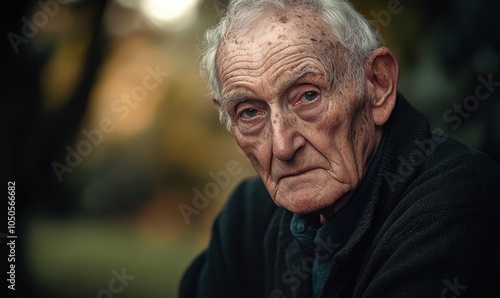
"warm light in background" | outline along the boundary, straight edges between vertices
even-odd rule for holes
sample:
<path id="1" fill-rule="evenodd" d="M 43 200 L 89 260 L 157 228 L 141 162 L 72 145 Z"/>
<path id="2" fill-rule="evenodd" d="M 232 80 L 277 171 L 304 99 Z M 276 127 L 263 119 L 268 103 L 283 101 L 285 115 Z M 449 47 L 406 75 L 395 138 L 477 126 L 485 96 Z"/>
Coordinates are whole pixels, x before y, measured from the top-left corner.
<path id="1" fill-rule="evenodd" d="M 18 171 L 35 177 L 32 200 L 44 206 L 35 212 L 26 235 L 26 250 L 36 290 L 45 293 L 41 297 L 94 297 L 109 281 L 111 271 L 126 267 L 128 273 L 138 277 L 117 296 L 121 298 L 152 297 L 176 297 L 180 278 L 188 265 L 208 244 L 212 223 L 237 183 L 247 177 L 257 175 L 250 163 L 229 133 L 218 122 L 218 115 L 207 95 L 206 80 L 199 76 L 198 50 L 203 32 L 219 18 L 229 0 L 117 0 L 101 1 L 58 0 L 54 1 L 32 1 L 28 7 L 40 16 L 47 13 L 39 3 L 58 3 L 57 11 L 28 43 L 19 45 L 21 50 L 13 59 L 30 62 L 14 65 L 14 74 L 23 66 L 28 74 L 40 64 L 41 72 L 39 76 L 9 82 L 16 97 L 23 98 L 26 90 L 41 89 L 40 99 L 33 97 L 31 105 L 19 105 L 23 126 L 9 128 L 19 135 L 38 117 L 49 120 L 42 126 L 55 127 L 54 136 L 68 140 L 52 146 L 47 137 L 52 130 L 32 125 L 27 136 L 28 146 L 16 156 L 26 164 Z M 466 8 L 436 24 L 429 23 L 424 11 L 437 19 L 442 16 L 433 9 L 427 12 L 425 2 L 408 1 L 400 14 L 391 15 L 391 25 L 384 26 L 379 22 L 387 46 L 393 50 L 401 65 L 400 89 L 411 98 L 417 107 L 426 108 L 434 127 L 450 128 L 442 113 L 475 91 L 476 77 L 497 73 L 499 56 L 484 39 L 487 31 L 479 31 L 473 36 L 462 36 L 456 27 L 474 11 Z M 243 169 L 202 209 L 197 209 L 188 222 L 178 206 L 195 206 L 193 200 L 209 185 L 215 183 L 213 176 L 235 163 Z M 498 112 L 489 99 L 460 129 L 451 132 L 478 148 L 483 137 L 495 123 L 483 121 L 489 112 Z M 70 149 L 77 152 L 83 143 L 92 144 L 75 167 L 63 174 L 64 181 L 59 182 L 46 156 L 66 165 Z M 388 0 L 355 0 L 368 18 L 385 15 Z M 70 113 L 78 121 L 60 121 L 70 104 L 83 102 L 83 93 L 86 102 L 84 115 Z M 32 15 L 24 14 L 14 19 L 19 34 L 23 33 L 21 16 L 32 21 Z M 42 167 L 49 177 L 31 175 L 34 166 Z M 66 125 L 73 127 L 74 134 L 64 138 L 64 129 Z M 109 132 L 101 129 L 104 119 L 113 126 Z M 438 31 L 449 32 L 450 40 L 442 39 Z M 449 51 L 457 54 L 446 59 L 439 58 Z M 88 72 L 87 65 L 95 66 L 95 71 Z M 44 113 L 39 112 L 37 99 Z M 471 45 L 464 48 L 455 45 Z"/>
<path id="2" fill-rule="evenodd" d="M 200 0 L 116 0 L 110 3 L 106 19 L 108 30 L 116 35 L 127 35 L 141 29 L 168 32 L 183 30 L 193 25 L 197 18 L 198 13 L 196 5 Z"/>
<path id="3" fill-rule="evenodd" d="M 181 1 L 177 0 L 142 0 L 140 3 L 140 10 L 147 18 L 151 22 L 158 27 L 169 30 L 174 30 L 186 27 L 193 23 L 196 18 L 196 6 L 197 0 L 185 0 Z"/>

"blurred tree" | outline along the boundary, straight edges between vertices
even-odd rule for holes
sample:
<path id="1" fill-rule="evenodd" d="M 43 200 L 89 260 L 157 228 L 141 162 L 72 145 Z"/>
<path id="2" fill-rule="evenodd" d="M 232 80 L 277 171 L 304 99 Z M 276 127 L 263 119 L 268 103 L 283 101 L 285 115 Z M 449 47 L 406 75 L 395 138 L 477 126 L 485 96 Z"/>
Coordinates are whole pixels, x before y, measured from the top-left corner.
<path id="1" fill-rule="evenodd" d="M 8 2 L 3 8 L 2 80 L 3 105 L 0 129 L 5 137 L 1 147 L 2 181 L 16 180 L 17 190 L 17 225 L 20 238 L 18 272 L 26 278 L 18 280 L 18 289 L 25 292 L 24 297 L 37 297 L 33 290 L 26 252 L 26 242 L 22 239 L 26 233 L 26 224 L 32 215 L 45 213 L 55 217 L 63 217 L 75 212 L 77 203 L 68 192 L 67 185 L 59 182 L 51 165 L 54 160 L 64 160 L 66 154 L 65 145 L 73 144 L 88 107 L 90 94 L 96 82 L 96 75 L 102 64 L 108 42 L 103 27 L 103 15 L 108 1 L 92 0 L 66 1 L 65 7 L 84 14 L 84 25 L 90 34 L 89 40 L 81 38 L 85 52 L 78 80 L 63 104 L 52 109 L 47 109 L 43 102 L 42 91 L 43 70 L 58 47 L 57 42 L 64 38 L 54 39 L 39 32 L 28 39 L 23 33 L 25 25 L 40 8 L 40 3 L 58 3 L 63 1 L 45 1 L 24 0 Z M 496 24 L 500 3 L 486 0 L 470 1 L 464 0 L 420 1 L 400 0 L 398 13 L 390 15 L 390 21 L 380 29 L 389 46 L 394 49 L 402 65 L 401 89 L 415 105 L 422 109 L 430 118 L 433 126 L 442 128 L 452 135 L 474 148 L 483 150 L 500 163 L 500 92 L 496 82 L 500 81 L 500 35 Z M 478 108 L 462 121 L 460 127 L 453 129 L 442 115 L 456 104 L 462 104 L 466 97 L 474 94 L 479 82 L 478 77 L 488 78 L 491 74 L 492 82 L 489 99 L 480 102 Z M 198 148 L 189 141 L 176 146 L 158 141 L 158 149 L 176 158 L 187 151 L 207 160 L 205 148 Z M 204 0 L 200 6 L 203 10 L 201 23 L 212 25 L 226 6 L 227 0 Z M 356 5 L 368 19 L 373 19 L 382 11 L 387 9 L 392 0 L 354 0 Z M 185 163 L 170 161 L 172 168 L 157 170 L 172 183 L 178 184 L 197 176 L 186 172 Z M 167 118 L 187 122 L 180 103 L 174 103 L 179 105 L 166 117 L 156 122 L 166 127 L 160 132 L 171 134 L 190 131 L 191 127 L 186 124 L 182 129 L 172 126 L 168 128 Z M 110 159 L 99 167 L 109 176 L 106 170 L 110 163 L 116 165 L 119 159 Z M 19 35 L 18 44 L 14 46 L 8 36 L 11 32 Z M 137 168 L 129 167 L 126 172 L 141 176 Z M 191 161 L 192 169 L 200 165 L 194 157 Z M 190 135 L 198 137 L 206 132 L 202 131 Z M 206 134 L 205 144 L 210 141 L 211 135 Z M 128 197 L 135 197 L 137 193 L 127 193 Z M 103 197 L 110 193 L 103 191 Z"/>
<path id="2" fill-rule="evenodd" d="M 65 105 L 56 111 L 43 110 L 40 81 L 43 69 L 54 49 L 53 45 L 49 43 L 35 46 L 39 28 L 35 27 L 34 34 L 26 34 L 26 23 L 31 20 L 36 24 L 32 17 L 35 12 L 40 11 L 42 1 L 14 1 L 5 6 L 4 27 L 4 37 L 11 33 L 17 34 L 22 42 L 16 43 L 6 37 L 2 48 L 5 52 L 2 56 L 5 60 L 2 70 L 3 96 L 6 104 L 2 110 L 6 114 L 2 118 L 6 123 L 2 127 L 6 136 L 2 154 L 3 161 L 6 166 L 2 167 L 3 181 L 16 181 L 16 232 L 19 236 L 17 249 L 16 268 L 18 272 L 16 290 L 23 297 L 37 297 L 29 272 L 26 242 L 28 219 L 37 211 L 43 210 L 57 216 L 68 215 L 72 210 L 63 187 L 52 172 L 51 163 L 62 154 L 64 146 L 71 143 L 79 126 L 86 109 L 91 88 L 94 82 L 96 72 L 102 60 L 105 43 L 104 33 L 102 29 L 102 17 L 107 1 L 70 1 L 73 10 L 90 9 L 92 21 L 90 21 L 92 36 L 87 48 L 84 66 L 75 89 Z M 59 4 L 53 1 L 57 9 L 60 9 Z"/>

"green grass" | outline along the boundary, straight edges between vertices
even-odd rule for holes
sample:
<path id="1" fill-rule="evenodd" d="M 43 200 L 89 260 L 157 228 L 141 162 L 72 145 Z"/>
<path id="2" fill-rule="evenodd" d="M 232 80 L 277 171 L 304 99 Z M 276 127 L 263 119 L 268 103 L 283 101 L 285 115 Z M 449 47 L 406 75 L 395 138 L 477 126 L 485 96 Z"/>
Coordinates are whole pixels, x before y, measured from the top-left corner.
<path id="1" fill-rule="evenodd" d="M 131 221 L 68 220 L 62 221 L 42 219 L 33 221 L 27 235 L 30 266 L 35 280 L 36 290 L 40 297 L 97 297 L 98 292 L 102 289 L 107 289 L 109 281 L 114 277 L 110 270 L 115 270 L 119 272 L 124 268 L 127 275 L 136 276 L 121 292 L 112 296 L 121 298 L 136 297 L 154 298 L 159 297 L 176 297 L 178 285 L 183 272 L 188 265 L 201 249 L 203 244 L 192 235 L 181 235 L 171 239 L 156 239 L 137 230 Z M 114 287 L 119 287 L 118 282 Z"/>

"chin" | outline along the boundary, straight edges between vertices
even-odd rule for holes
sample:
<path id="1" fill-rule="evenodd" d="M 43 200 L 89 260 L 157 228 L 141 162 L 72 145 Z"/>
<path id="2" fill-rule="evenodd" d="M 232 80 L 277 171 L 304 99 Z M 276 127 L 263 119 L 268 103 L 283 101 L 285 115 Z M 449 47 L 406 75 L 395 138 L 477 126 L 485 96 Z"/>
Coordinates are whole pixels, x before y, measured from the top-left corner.
<path id="1" fill-rule="evenodd" d="M 317 212 L 330 208 L 339 209 L 343 206 L 336 207 L 337 204 L 342 205 L 343 197 L 344 199 L 351 189 L 350 185 L 338 181 L 334 179 L 324 171 L 315 170 L 304 174 L 287 178 L 281 179 L 278 183 L 274 199 L 276 204 L 294 213 L 301 214 Z"/>
<path id="2" fill-rule="evenodd" d="M 338 199 L 338 197 L 328 193 L 321 192 L 317 189 L 302 189 L 298 191 L 287 191 L 283 193 L 278 193 L 275 199 L 275 203 L 293 213 L 300 214 L 305 214 L 309 213 L 318 212 L 327 208 L 334 206 Z"/>

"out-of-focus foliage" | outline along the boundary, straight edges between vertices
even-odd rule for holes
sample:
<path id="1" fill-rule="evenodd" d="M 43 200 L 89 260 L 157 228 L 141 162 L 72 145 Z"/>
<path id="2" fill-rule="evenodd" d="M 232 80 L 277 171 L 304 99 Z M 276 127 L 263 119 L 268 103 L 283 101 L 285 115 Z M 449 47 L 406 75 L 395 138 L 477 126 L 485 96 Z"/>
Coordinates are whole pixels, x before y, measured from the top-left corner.
<path id="1" fill-rule="evenodd" d="M 5 39 L 4 49 L 6 58 L 3 80 L 6 85 L 5 131 L 8 136 L 4 153 L 6 179 L 19 181 L 20 233 L 25 240 L 20 262 L 25 284 L 19 285 L 32 297 L 93 297 L 104 293 L 113 274 L 124 269 L 133 277 L 120 293 L 120 297 L 176 297 L 178 281 L 188 264 L 207 244 L 211 224 L 235 184 L 255 173 L 229 134 L 218 124 L 218 116 L 210 101 L 205 80 L 198 75 L 198 47 L 204 31 L 215 24 L 226 3 L 217 0 L 183 1 L 153 0 L 123 0 L 103 1 L 63 0 L 57 1 L 18 1 L 10 7 L 5 36 L 14 32 L 20 39 Z M 495 24 L 498 5 L 481 1 L 464 1 L 358 0 L 354 4 L 379 29 L 388 47 L 392 49 L 400 63 L 401 73 L 399 89 L 430 118 L 432 126 L 440 128 L 474 148 L 484 150 L 499 161 L 499 96 L 493 85 L 488 99 L 479 101 L 478 107 L 458 119 L 457 105 L 471 104 L 465 98 L 474 96 L 481 79 L 500 81 L 498 31 Z"/>

